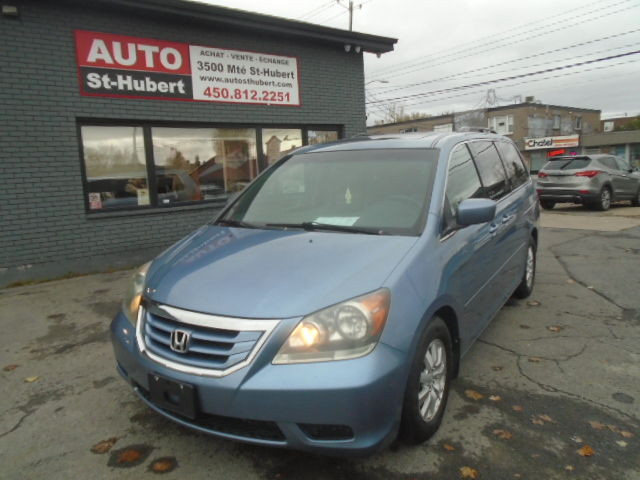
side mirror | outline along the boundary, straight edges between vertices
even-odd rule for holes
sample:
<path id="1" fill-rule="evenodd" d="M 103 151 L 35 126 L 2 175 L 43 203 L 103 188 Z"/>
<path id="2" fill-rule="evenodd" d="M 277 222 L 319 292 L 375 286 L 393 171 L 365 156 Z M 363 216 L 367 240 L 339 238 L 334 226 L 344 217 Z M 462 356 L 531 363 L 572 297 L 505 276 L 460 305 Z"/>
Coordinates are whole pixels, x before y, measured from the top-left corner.
<path id="1" fill-rule="evenodd" d="M 494 200 L 484 199 L 468 199 L 461 202 L 458 206 L 456 221 L 459 226 L 465 226 L 490 222 L 495 216 L 497 204 Z"/>

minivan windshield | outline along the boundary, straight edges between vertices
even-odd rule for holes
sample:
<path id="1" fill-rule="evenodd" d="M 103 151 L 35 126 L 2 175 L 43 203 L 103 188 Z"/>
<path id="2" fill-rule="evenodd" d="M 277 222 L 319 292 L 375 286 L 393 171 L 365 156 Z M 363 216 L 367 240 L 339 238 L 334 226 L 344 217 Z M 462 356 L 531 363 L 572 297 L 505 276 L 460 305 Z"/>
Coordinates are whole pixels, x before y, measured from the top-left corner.
<path id="1" fill-rule="evenodd" d="M 354 233 L 418 235 L 422 230 L 432 189 L 438 155 L 438 149 L 369 149 L 344 151 L 304 152 L 286 157 L 267 171 L 251 184 L 229 210 L 217 220 L 218 224 L 253 228 L 300 228 L 308 230 L 340 231 Z"/>

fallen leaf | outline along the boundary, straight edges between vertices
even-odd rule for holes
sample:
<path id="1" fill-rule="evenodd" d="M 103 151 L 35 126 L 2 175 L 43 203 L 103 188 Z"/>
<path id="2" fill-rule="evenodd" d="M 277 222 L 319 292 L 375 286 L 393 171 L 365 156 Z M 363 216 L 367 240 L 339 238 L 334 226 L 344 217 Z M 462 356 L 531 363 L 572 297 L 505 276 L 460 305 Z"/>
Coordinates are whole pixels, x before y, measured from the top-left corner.
<path id="1" fill-rule="evenodd" d="M 514 405 L 513 404 L 512 409 L 517 412 L 522 412 L 524 409 L 525 408 L 520 405 Z"/>
<path id="2" fill-rule="evenodd" d="M 538 363 L 542 361 L 543 360 L 539 357 L 537 357 L 533 356 L 535 357 L 530 357 L 529 356 L 528 361 L 534 363 Z"/>
<path id="3" fill-rule="evenodd" d="M 91 447 L 90 451 L 97 454 L 103 454 L 108 452 L 113 446 L 116 443 L 117 439 L 115 436 L 106 440 L 99 442 Z"/>
<path id="4" fill-rule="evenodd" d="M 567 465 L 566 467 L 565 465 L 565 470 L 570 471 L 574 471 L 575 468 L 571 465 Z"/>
<path id="5" fill-rule="evenodd" d="M 520 327 L 522 329 L 530 329 L 531 327 L 525 324 L 521 324 Z"/>
<path id="6" fill-rule="evenodd" d="M 567 279 L 567 282 L 565 282 L 569 284 L 573 284 L 576 282 L 572 279 Z"/>
<path id="7" fill-rule="evenodd" d="M 531 422 L 537 425 L 544 425 L 544 421 L 540 419 L 536 418 L 532 418 Z"/>
<path id="8" fill-rule="evenodd" d="M 579 443 L 579 444 L 583 443 L 582 437 L 575 435 L 571 437 L 571 440 L 575 442 L 575 443 Z"/>
<path id="9" fill-rule="evenodd" d="M 15 370 L 15 369 L 19 366 L 15 364 L 11 364 L 4 367 L 3 366 L 3 370 L 7 372 Z"/>
<path id="10" fill-rule="evenodd" d="M 485 396 L 480 393 L 476 391 L 471 389 L 467 389 L 466 391 L 465 389 L 465 394 L 468 398 L 478 401 L 476 400 L 481 400 Z"/>
<path id="11" fill-rule="evenodd" d="M 507 440 L 512 438 L 513 437 L 512 433 L 506 430 L 500 429 L 494 429 L 492 433 L 502 439 L 503 439 Z"/>
<path id="12" fill-rule="evenodd" d="M 577 453 L 582 456 L 585 457 L 594 456 L 595 452 L 589 445 L 585 445 L 578 450 L 577 449 Z"/>
<path id="13" fill-rule="evenodd" d="M 479 474 L 477 470 L 473 468 L 466 466 L 464 466 L 459 468 L 461 475 L 462 479 L 470 479 L 475 480 L 479 478 Z"/>
<path id="14" fill-rule="evenodd" d="M 561 326 L 548 326 L 547 329 L 552 332 L 557 333 L 563 330 L 565 328 Z"/>
<path id="15" fill-rule="evenodd" d="M 538 458 L 542 455 L 538 454 L 532 454 L 531 457 L 534 458 Z"/>
<path id="16" fill-rule="evenodd" d="M 24 382 L 28 383 L 32 383 L 38 380 L 39 378 L 39 376 L 29 376 L 31 377 L 26 377 L 24 380 Z"/>
<path id="17" fill-rule="evenodd" d="M 539 414 L 537 417 L 546 422 L 553 423 L 554 423 L 554 421 L 549 415 L 545 414 Z"/>
<path id="18" fill-rule="evenodd" d="M 449 444 L 445 443 L 444 442 L 443 447 L 444 449 L 448 451 L 455 451 L 456 449 L 455 447 Z"/>
<path id="19" fill-rule="evenodd" d="M 540 302 L 535 300 L 534 300 L 527 302 L 527 305 L 530 306 L 539 306 L 540 304 Z"/>
<path id="20" fill-rule="evenodd" d="M 620 429 L 617 426 L 613 425 L 607 425 L 608 429 L 613 432 L 616 433 L 620 433 Z"/>
<path id="21" fill-rule="evenodd" d="M 617 443 L 616 444 L 620 445 L 619 446 L 624 448 L 625 447 L 628 445 L 627 442 L 620 440 L 615 442 Z"/>
<path id="22" fill-rule="evenodd" d="M 521 474 L 517 473 L 515 473 L 514 476 L 514 478 L 521 478 Z"/>
<path id="23" fill-rule="evenodd" d="M 620 434 L 625 438 L 629 438 L 633 437 L 633 433 L 628 431 L 621 431 Z"/>
<path id="24" fill-rule="evenodd" d="M 497 402 L 502 400 L 500 396 L 498 395 L 491 395 L 489 398 L 490 401 Z"/>
<path id="25" fill-rule="evenodd" d="M 594 290 L 596 288 L 593 286 L 587 286 L 588 289 Z"/>
<path id="26" fill-rule="evenodd" d="M 177 463 L 175 459 L 171 457 L 165 457 L 154 460 L 148 468 L 155 473 L 167 473 L 175 469 Z"/>
<path id="27" fill-rule="evenodd" d="M 132 449 L 128 449 L 121 452 L 117 459 L 117 464 L 127 463 L 131 463 L 137 461 L 143 454 L 138 450 Z"/>
<path id="28" fill-rule="evenodd" d="M 589 423 L 591 426 L 593 428 L 597 430 L 603 430 L 606 426 L 606 425 L 600 422 L 596 421 L 589 421 Z"/>
<path id="29" fill-rule="evenodd" d="M 503 370 L 503 367 L 498 365 L 490 367 L 495 371 L 499 371 Z"/>

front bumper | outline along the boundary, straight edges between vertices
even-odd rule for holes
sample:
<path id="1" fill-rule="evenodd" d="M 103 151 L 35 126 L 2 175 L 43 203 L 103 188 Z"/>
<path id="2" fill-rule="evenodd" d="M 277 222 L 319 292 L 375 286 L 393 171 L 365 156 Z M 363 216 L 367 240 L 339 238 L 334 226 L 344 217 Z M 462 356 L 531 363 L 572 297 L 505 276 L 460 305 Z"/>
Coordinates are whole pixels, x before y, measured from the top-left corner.
<path id="1" fill-rule="evenodd" d="M 351 360 L 285 365 L 273 365 L 271 361 L 283 338 L 300 319 L 285 319 L 249 365 L 226 376 L 217 378 L 194 375 L 170 369 L 150 359 L 137 348 L 135 329 L 121 312 L 111 323 L 111 336 L 119 373 L 127 380 L 141 399 L 152 409 L 176 422 L 199 431 L 220 437 L 256 444 L 341 455 L 367 455 L 385 447 L 395 438 L 399 425 L 407 371 L 406 354 L 381 343 L 367 356 Z M 195 386 L 198 416 L 192 420 L 166 410 L 153 403 L 150 398 L 148 377 L 152 374 Z"/>

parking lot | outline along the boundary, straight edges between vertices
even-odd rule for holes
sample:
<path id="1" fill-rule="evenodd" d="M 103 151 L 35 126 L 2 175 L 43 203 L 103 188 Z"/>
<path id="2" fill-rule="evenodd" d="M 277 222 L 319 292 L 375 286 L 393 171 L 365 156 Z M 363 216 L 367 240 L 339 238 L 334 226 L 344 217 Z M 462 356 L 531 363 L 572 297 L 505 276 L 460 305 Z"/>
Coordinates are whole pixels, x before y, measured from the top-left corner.
<path id="1" fill-rule="evenodd" d="M 164 472 L 167 478 L 272 479 L 506 479 L 640 479 L 640 237 L 640 208 L 618 207 L 603 213 L 561 205 L 543 214 L 536 287 L 531 299 L 509 302 L 463 360 L 440 432 L 426 444 L 415 448 L 398 445 L 367 459 L 338 459 L 244 445 L 202 435 L 173 424 L 148 409 L 116 374 L 107 325 L 118 308 L 130 271 L 124 271 L 73 278 L 0 291 L 0 315 L 4 327 L 0 357 L 0 462 L 3 478 L 142 478 Z"/>

